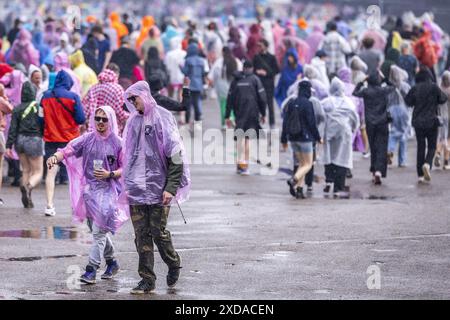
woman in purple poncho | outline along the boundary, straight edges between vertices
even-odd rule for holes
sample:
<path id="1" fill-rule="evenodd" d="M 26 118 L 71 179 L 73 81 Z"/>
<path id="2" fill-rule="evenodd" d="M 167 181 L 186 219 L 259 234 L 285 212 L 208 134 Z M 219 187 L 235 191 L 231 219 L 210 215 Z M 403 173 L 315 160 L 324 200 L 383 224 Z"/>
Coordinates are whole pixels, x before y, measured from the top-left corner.
<path id="1" fill-rule="evenodd" d="M 130 213 L 135 233 L 135 242 L 139 257 L 139 265 L 138 272 L 142 279 L 136 288 L 131 291 L 132 294 L 145 294 L 155 289 L 156 276 L 154 272 L 154 259 L 153 242 L 157 245 L 160 255 L 169 268 L 167 279 L 167 285 L 172 288 L 178 280 L 181 266 L 181 259 L 173 246 L 170 233 L 166 228 L 171 202 L 187 200 L 190 187 L 190 177 L 183 144 L 174 118 L 170 112 L 157 105 L 151 94 L 148 82 L 140 81 L 128 88 L 125 94 L 126 104 L 131 113 L 124 131 L 123 193 L 120 201 L 130 204 Z"/>
<path id="2" fill-rule="evenodd" d="M 69 176 L 71 200 L 73 211 L 73 218 L 75 222 L 82 222 L 86 217 L 92 232 L 94 241 L 90 251 L 89 262 L 86 268 L 86 272 L 80 279 L 83 283 L 91 284 L 95 283 L 97 270 L 100 266 L 102 255 L 105 259 L 107 266 L 105 273 L 100 278 L 110 280 L 120 267 L 114 257 L 114 248 L 109 233 L 115 233 L 124 222 L 128 219 L 129 215 L 127 206 L 118 202 L 118 198 L 121 191 L 121 185 L 118 179 L 121 177 L 123 156 L 122 149 L 122 141 L 118 134 L 118 128 L 114 110 L 108 106 L 97 107 L 90 120 L 91 127 L 95 127 L 96 131 L 85 134 L 71 141 L 65 148 L 61 149 L 48 159 L 47 164 L 50 168 L 62 160 L 67 167 Z"/>

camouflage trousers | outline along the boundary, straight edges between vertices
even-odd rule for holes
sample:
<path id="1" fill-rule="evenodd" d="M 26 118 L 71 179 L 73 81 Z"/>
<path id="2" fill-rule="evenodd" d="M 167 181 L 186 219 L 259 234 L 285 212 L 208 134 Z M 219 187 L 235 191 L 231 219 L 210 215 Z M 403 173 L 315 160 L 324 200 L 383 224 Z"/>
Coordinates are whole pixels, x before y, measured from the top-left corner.
<path id="1" fill-rule="evenodd" d="M 139 258 L 139 264 L 138 271 L 141 278 L 152 282 L 156 282 L 156 276 L 154 272 L 154 250 L 153 241 L 156 245 L 163 261 L 168 265 L 169 269 L 180 267 L 180 258 L 173 246 L 170 232 L 166 228 L 170 207 L 158 205 L 130 205 L 130 214 L 135 233 L 135 243 Z"/>

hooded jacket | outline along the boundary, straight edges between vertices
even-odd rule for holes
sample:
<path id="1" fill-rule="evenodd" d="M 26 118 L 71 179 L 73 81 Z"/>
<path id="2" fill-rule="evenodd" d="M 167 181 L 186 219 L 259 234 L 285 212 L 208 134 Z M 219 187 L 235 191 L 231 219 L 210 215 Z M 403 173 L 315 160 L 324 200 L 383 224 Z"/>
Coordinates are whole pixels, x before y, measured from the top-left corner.
<path id="1" fill-rule="evenodd" d="M 400 56 L 400 52 L 396 49 L 392 48 L 390 48 L 387 52 L 385 60 L 381 67 L 381 70 L 385 78 L 389 78 L 391 66 L 393 65 L 397 65 L 399 61 Z"/>
<path id="2" fill-rule="evenodd" d="M 79 96 L 70 91 L 73 84 L 72 80 L 68 73 L 62 70 L 56 76 L 54 88 L 46 91 L 43 96 L 41 102 L 41 106 L 43 110 L 44 132 L 44 142 L 68 142 L 79 136 L 79 125 L 84 124 L 86 119 L 83 110 Z"/>
<path id="3" fill-rule="evenodd" d="M 321 137 L 317 127 L 315 114 L 313 105 L 310 99 L 312 95 L 312 84 L 308 81 L 300 81 L 298 88 L 298 94 L 296 98 L 292 98 L 287 104 L 285 108 L 281 138 L 282 144 L 287 143 L 287 141 L 310 142 L 320 141 Z M 296 136 L 290 136 L 288 133 L 289 131 L 287 119 L 291 118 L 293 112 L 299 112 L 299 116 L 301 124 L 300 125 L 302 129 L 300 134 Z"/>
<path id="4" fill-rule="evenodd" d="M 259 115 L 265 117 L 267 105 L 267 100 L 265 91 L 259 78 L 251 72 L 243 70 L 245 71 L 235 73 L 235 76 L 231 84 L 227 99 L 226 108 L 225 119 L 228 119 L 233 111 L 236 119 L 236 129 L 242 129 L 245 131 L 252 129 L 258 130 L 260 128 L 259 121 Z"/>
<path id="5" fill-rule="evenodd" d="M 367 125 L 387 125 L 389 121 L 387 111 L 389 100 L 389 95 L 395 91 L 395 87 L 389 86 L 381 87 L 381 78 L 378 72 L 373 72 L 368 79 L 368 86 L 364 88 L 364 83 L 360 82 L 356 87 L 353 93 L 354 96 L 363 98 L 365 109 L 365 117 Z"/>
<path id="6" fill-rule="evenodd" d="M 184 75 L 190 79 L 190 91 L 201 92 L 203 91 L 203 79 L 207 72 L 206 67 L 206 60 L 199 56 L 199 50 L 197 44 L 191 43 L 188 47 L 184 65 L 181 69 Z"/>
<path id="7" fill-rule="evenodd" d="M 438 120 L 438 109 L 439 105 L 444 104 L 448 99 L 445 93 L 432 81 L 433 77 L 431 73 L 428 69 L 422 69 L 416 76 L 416 84 L 409 92 L 405 98 L 405 103 L 409 106 L 414 108 L 413 111 L 412 124 L 414 128 L 427 129 L 436 128 L 438 125 L 437 118 Z"/>
<path id="8" fill-rule="evenodd" d="M 37 104 L 35 100 L 36 96 L 36 89 L 30 82 L 26 82 L 22 87 L 21 98 L 22 103 L 14 108 L 9 131 L 6 148 L 10 149 L 16 142 L 18 135 L 33 136 L 42 136 L 42 128 L 39 121 Z"/>

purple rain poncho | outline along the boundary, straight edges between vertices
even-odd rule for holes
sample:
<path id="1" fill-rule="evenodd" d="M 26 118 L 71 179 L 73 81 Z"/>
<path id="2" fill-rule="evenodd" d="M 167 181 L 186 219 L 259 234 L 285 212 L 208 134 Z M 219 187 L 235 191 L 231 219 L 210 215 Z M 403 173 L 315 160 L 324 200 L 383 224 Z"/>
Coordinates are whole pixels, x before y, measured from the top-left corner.
<path id="1" fill-rule="evenodd" d="M 130 113 L 123 135 L 124 147 L 124 155 L 122 180 L 124 192 L 121 194 L 120 201 L 131 205 L 148 204 L 162 204 L 162 197 L 166 184 L 168 159 L 181 152 L 183 164 L 183 173 L 180 186 L 175 197 L 175 201 L 182 202 L 188 199 L 191 184 L 189 168 L 183 143 L 177 127 L 176 120 L 170 112 L 159 106 L 151 95 L 149 85 L 144 81 L 139 81 L 127 89 L 124 95 L 127 107 Z M 144 102 L 144 113 L 140 114 L 126 98 L 130 96 L 139 96 Z"/>
<path id="2" fill-rule="evenodd" d="M 98 180 L 94 176 L 94 160 L 103 160 L 103 168 L 109 171 L 115 171 L 121 168 L 122 160 L 123 156 L 122 151 L 122 141 L 118 134 L 118 128 L 115 113 L 111 107 L 107 106 L 103 106 L 96 109 L 101 109 L 107 114 L 109 127 L 106 135 L 102 136 L 97 131 L 93 132 L 87 133 L 73 140 L 64 149 L 58 150 L 63 153 L 64 157 L 63 161 L 67 168 L 69 177 L 70 187 L 71 203 L 73 210 L 73 221 L 80 223 L 86 218 L 92 219 L 94 223 L 101 229 L 115 233 L 120 227 L 129 217 L 129 210 L 127 205 L 118 203 L 118 198 L 121 191 L 121 186 L 119 180 L 107 178 L 109 179 Z M 95 126 L 94 121 L 95 111 L 91 116 L 90 122 L 91 126 Z"/>

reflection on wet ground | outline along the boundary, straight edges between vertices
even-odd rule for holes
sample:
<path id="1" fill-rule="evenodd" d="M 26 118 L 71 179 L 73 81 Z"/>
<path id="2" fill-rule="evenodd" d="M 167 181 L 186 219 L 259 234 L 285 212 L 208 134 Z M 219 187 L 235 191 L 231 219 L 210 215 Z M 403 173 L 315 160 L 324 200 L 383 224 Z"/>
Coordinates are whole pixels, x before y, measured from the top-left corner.
<path id="1" fill-rule="evenodd" d="M 86 233 L 75 229 L 75 227 L 68 227 L 53 226 L 49 227 L 43 227 L 39 229 L 19 230 L 10 230 L 0 231 L 0 238 L 4 237 L 9 238 L 22 238 L 39 239 L 62 240 L 80 240 L 85 238 Z"/>
<path id="2" fill-rule="evenodd" d="M 42 256 L 22 257 L 18 257 L 4 258 L 0 258 L 0 261 L 12 261 L 27 262 L 31 262 L 39 260 L 50 259 L 60 259 L 67 258 L 80 257 L 83 255 L 72 254 L 74 255 L 64 255 L 46 256 Z"/>

